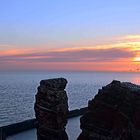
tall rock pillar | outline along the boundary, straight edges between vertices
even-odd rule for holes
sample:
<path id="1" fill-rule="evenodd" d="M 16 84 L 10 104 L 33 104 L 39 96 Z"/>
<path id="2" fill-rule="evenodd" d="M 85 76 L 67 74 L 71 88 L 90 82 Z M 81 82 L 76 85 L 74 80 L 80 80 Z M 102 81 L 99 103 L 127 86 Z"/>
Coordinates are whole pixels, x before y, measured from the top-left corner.
<path id="1" fill-rule="evenodd" d="M 65 131 L 65 127 L 67 123 L 68 107 L 68 100 L 66 92 L 64 89 L 65 89 L 67 82 L 67 80 L 63 78 L 56 78 L 58 79 L 53 79 L 43 80 L 40 82 L 40 86 L 38 87 L 38 91 L 36 95 L 36 100 L 34 108 L 35 110 L 35 114 L 37 122 L 37 139 L 40 140 L 68 140 L 68 137 Z"/>

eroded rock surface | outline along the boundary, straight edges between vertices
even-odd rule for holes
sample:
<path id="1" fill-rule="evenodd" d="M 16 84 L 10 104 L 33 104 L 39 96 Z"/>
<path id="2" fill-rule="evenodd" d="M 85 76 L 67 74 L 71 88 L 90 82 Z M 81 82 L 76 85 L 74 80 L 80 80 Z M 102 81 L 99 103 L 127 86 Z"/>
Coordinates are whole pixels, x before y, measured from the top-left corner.
<path id="1" fill-rule="evenodd" d="M 53 79 L 43 80 L 40 82 L 40 86 L 38 87 L 38 91 L 36 95 L 35 110 L 35 114 L 37 122 L 37 136 L 38 140 L 68 140 L 68 137 L 65 131 L 65 127 L 67 122 L 68 108 L 68 100 L 66 92 L 64 89 L 65 89 L 67 82 L 67 80 L 63 78 L 56 78 L 58 79 Z"/>
<path id="2" fill-rule="evenodd" d="M 126 82 L 114 81 L 113 82 L 99 90 L 97 95 L 88 103 L 88 110 L 86 114 L 82 116 L 80 120 L 81 124 L 82 133 L 80 135 L 77 140 L 140 140 L 140 86 L 130 83 Z"/>

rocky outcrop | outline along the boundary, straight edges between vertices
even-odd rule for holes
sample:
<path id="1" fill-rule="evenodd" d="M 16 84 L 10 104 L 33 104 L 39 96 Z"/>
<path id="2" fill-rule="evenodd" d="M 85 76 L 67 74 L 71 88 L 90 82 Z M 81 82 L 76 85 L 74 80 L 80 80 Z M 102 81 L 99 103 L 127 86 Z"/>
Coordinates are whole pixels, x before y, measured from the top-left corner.
<path id="1" fill-rule="evenodd" d="M 88 111 L 80 118 L 82 132 L 78 138 L 76 139 L 79 140 L 139 140 L 140 138 L 140 86 L 130 83 L 126 82 L 114 81 L 113 82 L 99 90 L 97 95 L 88 103 Z"/>
<path id="2" fill-rule="evenodd" d="M 65 89 L 67 82 L 67 80 L 63 78 L 59 78 L 57 79 L 53 79 L 43 80 L 40 82 L 40 86 L 38 87 L 38 91 L 36 96 L 35 109 L 35 114 L 37 122 L 37 136 L 38 140 L 68 140 L 68 137 L 65 131 L 65 127 L 67 122 L 68 108 L 68 100 L 66 92 L 64 89 Z"/>

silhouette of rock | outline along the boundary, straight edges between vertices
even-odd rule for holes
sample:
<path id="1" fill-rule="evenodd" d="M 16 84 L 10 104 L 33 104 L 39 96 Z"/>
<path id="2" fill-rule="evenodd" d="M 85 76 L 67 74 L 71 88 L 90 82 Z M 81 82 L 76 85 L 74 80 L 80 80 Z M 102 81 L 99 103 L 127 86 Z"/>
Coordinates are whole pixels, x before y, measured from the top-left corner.
<path id="1" fill-rule="evenodd" d="M 68 100 L 66 92 L 64 89 L 65 89 L 67 82 L 67 80 L 63 78 L 56 78 L 58 79 L 53 79 L 43 80 L 40 82 L 40 86 L 38 87 L 38 91 L 36 97 L 35 110 L 35 114 L 37 122 L 37 136 L 38 140 L 68 140 L 68 137 L 65 131 L 65 127 L 67 122 L 68 108 Z"/>
<path id="2" fill-rule="evenodd" d="M 126 82 L 114 81 L 113 82 L 99 90 L 97 95 L 88 103 L 88 111 L 80 118 L 82 132 L 78 138 L 76 139 L 79 140 L 139 140 L 140 138 L 140 86 L 130 83 Z"/>

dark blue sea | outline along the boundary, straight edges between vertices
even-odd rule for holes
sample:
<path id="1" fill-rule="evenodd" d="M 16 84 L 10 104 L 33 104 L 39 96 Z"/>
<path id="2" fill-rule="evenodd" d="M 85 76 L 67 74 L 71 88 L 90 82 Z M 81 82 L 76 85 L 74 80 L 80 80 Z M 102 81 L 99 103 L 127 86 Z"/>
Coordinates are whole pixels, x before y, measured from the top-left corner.
<path id="1" fill-rule="evenodd" d="M 122 81 L 126 81 L 138 84 L 140 84 L 140 73 L 136 73 L 106 72 L 0 72 L 0 126 L 18 122 L 29 119 L 34 118 L 34 109 L 35 95 L 37 92 L 37 88 L 39 85 L 40 80 L 44 79 L 53 78 L 63 77 L 67 79 L 68 81 L 67 87 L 66 90 L 68 95 L 69 101 L 69 110 L 83 107 L 87 106 L 88 102 L 88 100 L 91 100 L 97 94 L 98 90 L 99 89 L 112 81 L 113 79 Z"/>

